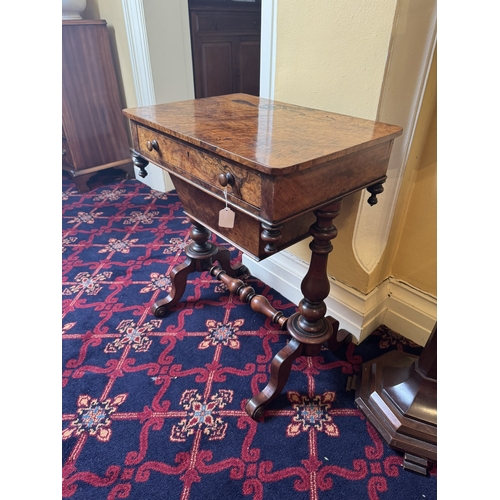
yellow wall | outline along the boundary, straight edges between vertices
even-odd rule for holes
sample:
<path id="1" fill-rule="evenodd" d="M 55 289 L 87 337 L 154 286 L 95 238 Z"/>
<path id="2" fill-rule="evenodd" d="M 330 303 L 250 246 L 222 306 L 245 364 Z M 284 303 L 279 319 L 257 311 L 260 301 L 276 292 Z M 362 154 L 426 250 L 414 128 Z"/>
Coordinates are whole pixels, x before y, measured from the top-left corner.
<path id="1" fill-rule="evenodd" d="M 278 2 L 275 99 L 375 120 L 378 116 L 391 38 L 395 29 L 404 30 L 405 24 L 412 21 L 407 1 L 387 0 L 353 2 L 348 0 L 315 0 L 308 2 L 297 0 Z M 432 295 L 436 295 L 436 196 L 435 131 L 432 127 L 432 113 L 435 108 L 435 68 L 429 81 L 400 193 L 388 241 L 380 262 L 370 274 L 360 267 L 353 250 L 353 238 L 360 197 L 360 192 L 344 199 L 342 212 L 335 222 L 338 232 L 328 266 L 330 276 L 366 294 L 391 275 Z M 291 252 L 308 262 L 310 255 L 309 239 L 291 247 Z"/>
<path id="2" fill-rule="evenodd" d="M 405 175 L 401 189 L 396 212 L 399 216 L 394 219 L 388 247 L 393 251 L 388 253 L 390 267 L 388 272 L 398 279 L 406 282 L 437 297 L 437 64 L 435 55 L 432 65 L 419 117 L 406 168 Z"/>
<path id="3" fill-rule="evenodd" d="M 278 1 L 275 91 L 275 99 L 310 107 L 372 119 L 376 117 L 397 0 L 358 1 L 346 0 L 314 0 L 310 1 L 296 0 Z"/>
<path id="4" fill-rule="evenodd" d="M 278 3 L 275 99 L 287 102 L 370 119 L 376 119 L 397 4 L 397 0 L 360 1 L 340 0 L 333 2 L 329 0 L 316 0 L 309 2 L 292 0 Z M 360 266 L 355 257 L 352 246 L 353 234 L 360 197 L 359 193 L 344 199 L 342 211 L 335 223 L 339 236 L 333 241 L 334 249 L 328 263 L 328 273 L 336 279 L 363 292 L 368 292 L 369 276 Z M 290 251 L 306 261 L 310 260 L 309 239 L 292 247 Z"/>

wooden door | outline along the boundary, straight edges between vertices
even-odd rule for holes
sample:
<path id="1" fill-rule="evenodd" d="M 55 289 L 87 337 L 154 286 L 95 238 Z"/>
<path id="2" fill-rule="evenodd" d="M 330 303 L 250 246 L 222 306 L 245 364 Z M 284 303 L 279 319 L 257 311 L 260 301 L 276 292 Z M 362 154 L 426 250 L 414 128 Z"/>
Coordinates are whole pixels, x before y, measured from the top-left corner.
<path id="1" fill-rule="evenodd" d="M 260 70 L 260 1 L 252 2 L 191 0 L 189 4 L 190 8 L 190 23 L 195 91 L 195 97 L 197 98 L 241 92 L 259 96 Z"/>

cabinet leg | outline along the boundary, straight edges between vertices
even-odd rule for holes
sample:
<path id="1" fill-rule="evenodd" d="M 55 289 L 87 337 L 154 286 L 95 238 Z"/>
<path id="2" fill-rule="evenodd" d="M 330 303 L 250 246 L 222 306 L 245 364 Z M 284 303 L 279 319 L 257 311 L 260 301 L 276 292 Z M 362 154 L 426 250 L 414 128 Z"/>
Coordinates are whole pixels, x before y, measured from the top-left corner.
<path id="1" fill-rule="evenodd" d="M 126 175 L 126 179 L 135 179 L 135 171 L 133 163 L 129 163 L 121 167 L 120 168 L 124 171 Z"/>
<path id="2" fill-rule="evenodd" d="M 90 189 L 87 183 L 91 176 L 91 174 L 86 175 L 78 176 L 73 177 L 73 182 L 74 180 L 78 192 L 80 193 L 84 193 L 89 191 Z"/>

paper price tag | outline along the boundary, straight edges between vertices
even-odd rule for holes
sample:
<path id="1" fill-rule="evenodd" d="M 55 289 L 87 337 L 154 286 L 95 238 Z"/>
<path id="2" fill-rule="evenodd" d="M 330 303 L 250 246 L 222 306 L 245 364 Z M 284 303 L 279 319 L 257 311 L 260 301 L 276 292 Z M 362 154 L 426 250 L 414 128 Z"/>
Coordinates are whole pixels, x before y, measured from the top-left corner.
<path id="1" fill-rule="evenodd" d="M 229 207 L 226 207 L 219 211 L 219 220 L 218 225 L 221 227 L 229 228 L 233 228 L 234 226 L 235 214 Z"/>

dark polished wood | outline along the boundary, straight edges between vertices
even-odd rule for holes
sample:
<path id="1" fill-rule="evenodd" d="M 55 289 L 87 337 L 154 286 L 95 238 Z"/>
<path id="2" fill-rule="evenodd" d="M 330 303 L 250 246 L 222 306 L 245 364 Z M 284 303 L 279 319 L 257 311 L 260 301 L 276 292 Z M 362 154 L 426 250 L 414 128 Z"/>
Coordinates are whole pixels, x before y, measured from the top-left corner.
<path id="1" fill-rule="evenodd" d="M 421 474 L 426 474 L 431 465 L 437 461 L 437 325 L 435 325 L 420 357 L 397 351 L 391 351 L 375 359 L 363 364 L 361 377 L 356 388 L 356 403 L 390 446 L 405 453 L 403 467 Z"/>
<path id="2" fill-rule="evenodd" d="M 62 168 L 71 174 L 79 192 L 88 191 L 87 181 L 98 171 L 110 168 L 119 168 L 125 170 L 129 176 L 134 177 L 134 173 L 125 123 L 121 110 L 122 106 L 110 45 L 109 36 L 105 20 L 76 20 L 74 21 L 62 21 L 62 162 Z"/>
<path id="3" fill-rule="evenodd" d="M 148 174 L 146 170 L 146 168 L 149 163 L 149 161 L 148 161 L 139 154 L 134 151 L 132 151 L 132 158 L 134 166 L 135 166 L 139 169 L 139 173 L 138 175 L 143 178 L 145 178 Z"/>
<path id="4" fill-rule="evenodd" d="M 375 205 L 378 201 L 377 196 L 383 192 L 384 191 L 383 182 L 386 182 L 384 181 L 381 182 L 368 187 L 367 190 L 370 194 L 370 196 L 367 201 L 371 206 Z"/>
<path id="5" fill-rule="evenodd" d="M 286 330 L 287 319 L 281 311 L 279 311 L 272 307 L 267 298 L 261 295 L 256 294 L 255 290 L 250 286 L 244 283 L 241 279 L 237 279 L 230 276 L 224 270 L 217 266 L 214 266 L 210 271 L 212 275 L 224 283 L 232 294 L 237 294 L 242 301 L 249 303 L 252 309 L 257 312 L 263 314 L 271 319 L 275 323 L 279 325 L 282 330 Z"/>
<path id="6" fill-rule="evenodd" d="M 260 417 L 265 406 L 279 395 L 289 376 L 292 361 L 301 355 L 312 356 L 318 355 L 323 344 L 333 350 L 335 345 L 330 342 L 331 337 L 337 335 L 339 325 L 338 321 L 331 318 L 325 318 L 326 308 L 324 301 L 330 290 L 330 286 L 326 270 L 328 255 L 333 249 L 330 241 L 337 236 L 337 231 L 332 221 L 340 212 L 342 201 L 338 201 L 315 211 L 316 221 L 310 228 L 310 233 L 314 240 L 309 244 L 312 254 L 309 269 L 301 284 L 301 290 L 304 297 L 298 306 L 299 311 L 290 317 L 286 325 L 288 332 L 293 340 L 280 352 L 271 365 L 271 378 L 269 384 L 258 394 L 249 401 L 246 406 L 247 413 L 256 419 Z"/>
<path id="7" fill-rule="evenodd" d="M 214 266 L 214 262 L 218 261 L 221 265 L 221 269 L 231 277 L 239 276 L 248 272 L 246 266 L 242 265 L 233 268 L 230 263 L 230 253 L 228 249 L 208 241 L 211 235 L 210 231 L 198 222 L 192 221 L 192 225 L 190 235 L 192 241 L 186 249 L 187 258 L 184 262 L 173 268 L 170 274 L 171 286 L 170 292 L 166 297 L 155 302 L 152 308 L 153 314 L 157 317 L 164 317 L 179 301 L 184 293 L 188 275 L 194 272 L 210 271 Z"/>
<path id="8" fill-rule="evenodd" d="M 309 227 L 316 221 L 312 211 L 330 202 L 384 181 L 393 142 L 401 133 L 401 127 L 293 105 L 242 94 L 234 94 L 124 110 L 125 115 L 130 119 L 134 150 L 139 155 L 171 172 L 174 184 L 186 211 L 191 218 L 200 222 L 256 259 L 263 259 L 309 236 Z M 219 211 L 225 207 L 224 189 L 227 189 L 228 205 L 238 212 L 234 229 L 218 227 Z M 234 182 L 222 187 L 219 180 L 220 174 L 230 174 Z M 270 243 L 262 238 L 262 232 L 275 240 Z M 157 142 L 157 149 L 147 149 L 152 140 Z"/>
<path id="9" fill-rule="evenodd" d="M 260 78 L 260 52 L 261 6 L 260 2 L 207 1 L 203 2 L 189 0 L 191 42 L 195 92 L 196 98 L 200 98 L 241 92 L 253 95 L 259 95 Z"/>
<path id="10" fill-rule="evenodd" d="M 339 321 L 326 315 L 325 299 L 330 289 L 327 273 L 328 254 L 333 250 L 331 240 L 338 234 L 333 221 L 340 211 L 342 198 L 367 187 L 371 190 L 370 204 L 374 203 L 384 181 L 394 139 L 403 133 L 400 127 L 264 99 L 244 94 L 227 95 L 125 110 L 124 114 L 129 118 L 134 149 L 134 160 L 146 173 L 148 161 L 160 165 L 169 172 L 186 213 L 193 222 L 192 242 L 187 249 L 187 261 L 171 272 L 172 289 L 168 297 L 157 302 L 153 308 L 154 315 L 163 316 L 180 300 L 185 289 L 187 277 L 193 271 L 210 271 L 227 285 L 230 291 L 287 330 L 292 340 L 273 359 L 269 384 L 249 401 L 246 410 L 254 418 L 259 418 L 268 404 L 279 395 L 287 381 L 293 361 L 300 355 L 316 356 L 323 345 L 335 351 L 347 333 L 338 331 Z M 289 318 L 285 318 L 238 277 L 244 270 L 231 268 L 228 255 L 208 241 L 211 230 L 256 260 L 263 259 L 311 235 L 311 263 L 301 287 L 304 298 L 298 306 L 298 311 Z M 234 227 L 219 227 L 219 214 L 227 205 L 235 214 Z"/>

